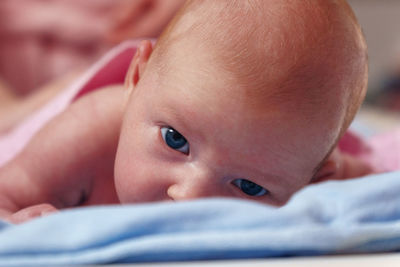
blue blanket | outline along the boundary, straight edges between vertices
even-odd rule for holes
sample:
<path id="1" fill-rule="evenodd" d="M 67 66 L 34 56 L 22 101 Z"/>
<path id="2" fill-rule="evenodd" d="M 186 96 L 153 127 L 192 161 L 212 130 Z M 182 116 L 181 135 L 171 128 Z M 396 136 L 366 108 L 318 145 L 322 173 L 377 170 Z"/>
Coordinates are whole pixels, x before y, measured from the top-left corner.
<path id="1" fill-rule="evenodd" d="M 252 258 L 303 255 L 324 255 L 328 254 L 396 251 L 400 250 L 400 171 L 385 174 L 368 176 L 363 178 L 339 182 L 332 181 L 306 187 L 295 195 L 287 205 L 281 208 L 275 208 L 251 202 L 231 199 L 211 199 L 177 203 L 160 203 L 130 206 L 110 206 L 83 208 L 64 211 L 57 214 L 39 219 L 18 226 L 0 223 L 0 266 L 18 266 L 26 264 L 33 266 L 99 263 L 167 261 Z"/>

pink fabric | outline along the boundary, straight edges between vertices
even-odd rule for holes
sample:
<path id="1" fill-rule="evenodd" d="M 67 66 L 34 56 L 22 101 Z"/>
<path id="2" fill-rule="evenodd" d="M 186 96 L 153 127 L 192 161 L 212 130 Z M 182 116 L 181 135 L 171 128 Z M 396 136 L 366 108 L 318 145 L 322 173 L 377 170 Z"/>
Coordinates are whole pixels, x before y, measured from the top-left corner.
<path id="1" fill-rule="evenodd" d="M 338 145 L 341 151 L 355 156 L 363 160 L 371 165 L 375 173 L 387 172 L 389 171 L 400 170 L 400 126 L 398 129 L 384 134 L 380 134 L 372 137 L 367 140 L 363 140 L 361 137 L 354 133 L 349 131 L 343 136 Z"/>
<path id="2" fill-rule="evenodd" d="M 19 153 L 37 131 L 38 131 L 50 120 L 65 109 L 73 100 L 77 95 L 81 96 L 100 87 L 117 83 L 123 83 L 127 71 L 131 60 L 135 52 L 140 40 L 132 40 L 121 44 L 110 51 L 82 75 L 79 79 L 74 82 L 60 94 L 36 112 L 24 120 L 21 124 L 5 135 L 0 136 L 0 167 L 13 158 L 18 153 Z"/>
<path id="3" fill-rule="evenodd" d="M 383 134 L 374 137 L 369 140 L 369 143 L 373 152 L 369 159 L 372 165 L 380 171 L 400 170 L 400 127 L 393 131 Z"/>

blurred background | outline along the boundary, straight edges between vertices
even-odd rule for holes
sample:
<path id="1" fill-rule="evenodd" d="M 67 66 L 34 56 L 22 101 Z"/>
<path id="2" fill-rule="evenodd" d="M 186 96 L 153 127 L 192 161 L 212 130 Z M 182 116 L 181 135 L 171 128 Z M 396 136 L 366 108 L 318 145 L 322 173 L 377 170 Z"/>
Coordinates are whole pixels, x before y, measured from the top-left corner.
<path id="1" fill-rule="evenodd" d="M 396 90 L 396 86 L 400 98 L 400 7 L 400 0 L 350 0 L 349 2 L 357 16 L 365 34 L 368 45 L 370 65 L 369 93 L 368 102 L 376 102 L 378 99 L 373 98 L 378 97 L 379 93 L 384 93 L 384 90 Z M 398 99 L 397 106 L 392 108 L 400 109 L 400 99 Z"/>
<path id="2" fill-rule="evenodd" d="M 377 132 L 384 132 L 400 126 L 400 0 L 348 0 L 354 11 L 363 29 L 368 46 L 369 60 L 369 84 L 367 97 L 362 109 L 358 116 L 358 121 L 375 128 Z"/>
<path id="3" fill-rule="evenodd" d="M 182 4 L 185 0 L 52 0 L 0 0 L 0 76 L 5 84 L 10 87 L 19 96 L 25 96 L 54 79 L 75 70 L 84 68 L 92 63 L 111 47 L 120 42 L 129 38 L 146 37 L 156 37 Z"/>
<path id="4" fill-rule="evenodd" d="M 9 126 L 39 106 L 53 94 L 55 94 L 111 47 L 125 39 L 141 37 L 157 37 L 165 26 L 185 0 L 13 0 L 0 0 L 0 119 L 4 123 L 7 118 Z M 378 115 L 378 122 L 382 116 L 381 111 L 385 112 L 383 117 L 397 120 L 400 110 L 400 0 L 349 0 L 363 28 L 369 48 L 370 68 L 369 90 L 363 114 L 370 116 Z M 22 112 L 18 107 L 21 103 L 27 108 Z"/>

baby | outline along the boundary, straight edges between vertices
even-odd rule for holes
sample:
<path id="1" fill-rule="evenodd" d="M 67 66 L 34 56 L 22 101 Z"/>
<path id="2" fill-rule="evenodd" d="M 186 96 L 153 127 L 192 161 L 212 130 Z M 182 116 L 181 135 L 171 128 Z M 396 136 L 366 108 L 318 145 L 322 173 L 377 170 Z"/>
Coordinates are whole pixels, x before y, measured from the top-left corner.
<path id="1" fill-rule="evenodd" d="M 16 223 L 60 209 L 79 206 L 113 203 L 134 203 L 170 200 L 174 201 L 208 197 L 233 197 L 250 199 L 273 205 L 283 205 L 297 191 L 308 184 L 329 179 L 341 179 L 363 175 L 370 171 L 368 165 L 354 158 L 342 156 L 336 145 L 345 132 L 364 98 L 367 82 L 367 63 L 366 46 L 359 26 L 350 8 L 344 0 L 272 0 L 232 1 L 195 0 L 187 2 L 164 32 L 153 50 L 150 40 L 141 42 L 127 74 L 125 86 L 108 87 L 80 97 L 38 133 L 18 156 L 0 170 L 0 218 Z"/>

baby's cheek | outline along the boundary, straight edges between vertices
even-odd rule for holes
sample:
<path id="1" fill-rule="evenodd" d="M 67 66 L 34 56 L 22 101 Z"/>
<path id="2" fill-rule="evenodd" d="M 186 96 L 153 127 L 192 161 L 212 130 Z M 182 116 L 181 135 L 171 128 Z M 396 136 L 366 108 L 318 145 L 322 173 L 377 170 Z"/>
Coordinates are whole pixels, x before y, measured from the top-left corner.
<path id="1" fill-rule="evenodd" d="M 145 153 L 141 154 L 136 154 L 130 153 L 128 159 L 128 155 L 123 157 L 122 153 L 117 156 L 115 167 L 115 184 L 118 198 L 121 203 L 140 203 L 161 200 L 160 196 L 163 195 L 163 189 L 158 182 L 160 177 L 159 168 L 152 158 L 147 157 Z"/>
<path id="2" fill-rule="evenodd" d="M 165 167 L 167 163 L 163 156 L 163 150 L 159 138 L 159 126 L 149 125 L 142 122 L 132 123 L 122 129 L 114 168 L 115 186 L 120 203 L 138 203 L 156 201 L 161 201 L 167 199 L 166 194 L 169 185 L 167 177 L 168 168 Z"/>
<path id="3" fill-rule="evenodd" d="M 136 195 L 135 192 L 136 186 L 135 188 L 134 180 L 135 174 L 134 176 L 134 171 L 131 165 L 127 162 L 126 158 L 122 157 L 117 157 L 115 165 L 114 175 L 115 179 L 115 186 L 120 203 L 127 203 L 132 202 L 132 196 Z"/>
<path id="4" fill-rule="evenodd" d="M 120 141 L 117 152 L 115 161 L 114 170 L 114 178 L 115 186 L 118 198 L 121 203 L 126 203 L 127 201 L 127 195 L 130 182 L 131 184 L 130 177 L 129 173 L 130 171 L 129 160 L 127 157 L 128 155 L 126 150 L 126 146 L 122 143 L 121 142 L 121 138 Z"/>

